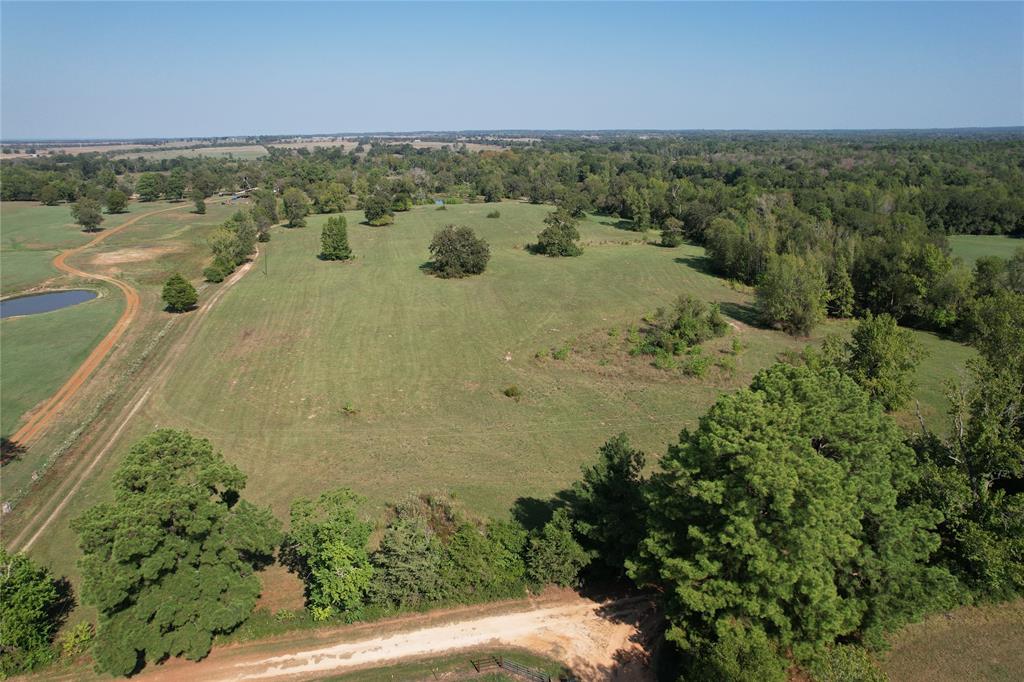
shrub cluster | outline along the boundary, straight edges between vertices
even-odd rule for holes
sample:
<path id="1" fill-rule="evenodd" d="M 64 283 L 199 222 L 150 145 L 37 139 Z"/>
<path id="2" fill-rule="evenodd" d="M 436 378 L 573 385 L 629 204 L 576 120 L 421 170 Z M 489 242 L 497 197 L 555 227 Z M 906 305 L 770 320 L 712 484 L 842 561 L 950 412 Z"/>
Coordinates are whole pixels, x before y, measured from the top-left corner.
<path id="1" fill-rule="evenodd" d="M 391 507 L 378 547 L 370 552 L 367 542 L 373 525 L 358 517 L 359 497 L 344 489 L 326 493 L 317 500 L 297 500 L 292 507 L 292 530 L 284 542 L 284 559 L 305 580 L 307 601 L 315 619 L 340 616 L 348 620 L 358 619 L 368 605 L 391 610 L 417 609 L 433 605 L 477 602 L 523 596 L 528 588 L 549 584 L 574 586 L 589 557 L 573 536 L 571 521 L 565 512 L 555 514 L 550 521 L 531 534 L 515 521 L 478 521 L 457 510 L 448 498 L 422 495 Z"/>
<path id="2" fill-rule="evenodd" d="M 653 355 L 660 359 L 663 364 L 673 357 L 709 339 L 725 335 L 729 327 L 716 305 L 710 305 L 698 299 L 684 294 L 679 296 L 671 308 L 659 308 L 654 315 L 646 320 L 646 325 L 641 331 L 631 331 L 630 339 L 633 345 L 630 353 Z"/>

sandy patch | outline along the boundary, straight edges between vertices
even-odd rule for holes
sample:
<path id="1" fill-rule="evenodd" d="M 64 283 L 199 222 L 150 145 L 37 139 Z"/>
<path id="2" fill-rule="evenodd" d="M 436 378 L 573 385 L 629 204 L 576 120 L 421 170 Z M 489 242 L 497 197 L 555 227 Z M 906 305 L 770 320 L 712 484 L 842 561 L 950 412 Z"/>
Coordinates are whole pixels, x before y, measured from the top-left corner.
<path id="1" fill-rule="evenodd" d="M 137 248 L 124 249 L 98 254 L 91 259 L 92 264 L 108 265 L 148 261 L 166 255 L 182 251 L 182 246 L 161 246 L 159 247 Z"/>

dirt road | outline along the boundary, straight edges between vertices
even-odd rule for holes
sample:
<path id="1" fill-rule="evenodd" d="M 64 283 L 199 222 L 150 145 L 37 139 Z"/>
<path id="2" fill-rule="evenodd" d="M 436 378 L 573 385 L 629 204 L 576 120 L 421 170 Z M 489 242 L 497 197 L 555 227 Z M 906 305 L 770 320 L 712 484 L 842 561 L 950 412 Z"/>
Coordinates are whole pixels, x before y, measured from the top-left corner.
<path id="1" fill-rule="evenodd" d="M 120 225 L 103 231 L 87 243 L 72 249 L 63 251 L 51 261 L 58 270 L 78 277 L 103 281 L 116 286 L 124 294 L 126 301 L 125 309 L 113 327 L 59 390 L 31 414 L 26 422 L 10 437 L 11 441 L 26 448 L 48 427 L 123 336 L 136 316 L 140 301 L 138 293 L 130 284 L 109 275 L 85 272 L 66 263 L 67 258 L 89 249 L 147 217 L 172 210 L 180 210 L 184 205 L 142 213 L 129 219 Z"/>
<path id="2" fill-rule="evenodd" d="M 243 265 L 222 284 L 195 311 L 173 318 L 169 324 L 185 324 L 185 329 L 165 352 L 155 370 L 136 388 L 136 392 L 124 405 L 119 413 L 95 429 L 83 441 L 80 447 L 80 456 L 71 469 L 33 515 L 21 526 L 21 530 L 8 546 L 11 551 L 27 551 L 59 516 L 96 467 L 114 447 L 125 428 L 146 401 L 153 390 L 159 389 L 172 371 L 178 358 L 194 337 L 202 321 L 223 295 L 252 268 L 259 255 L 258 250 L 252 259 Z"/>
<path id="3" fill-rule="evenodd" d="M 641 642 L 644 633 L 657 619 L 651 602 L 639 596 L 601 604 L 566 590 L 555 597 L 504 604 L 496 611 L 493 605 L 458 609 L 439 616 L 425 615 L 391 624 L 385 622 L 298 635 L 215 649 L 207 658 L 197 664 L 177 659 L 160 666 L 148 666 L 139 677 L 150 682 L 168 682 L 185 679 L 212 681 L 243 680 L 294 680 L 319 679 L 362 668 L 383 667 L 397 662 L 500 647 L 517 647 L 564 662 L 580 680 L 653 680 Z"/>

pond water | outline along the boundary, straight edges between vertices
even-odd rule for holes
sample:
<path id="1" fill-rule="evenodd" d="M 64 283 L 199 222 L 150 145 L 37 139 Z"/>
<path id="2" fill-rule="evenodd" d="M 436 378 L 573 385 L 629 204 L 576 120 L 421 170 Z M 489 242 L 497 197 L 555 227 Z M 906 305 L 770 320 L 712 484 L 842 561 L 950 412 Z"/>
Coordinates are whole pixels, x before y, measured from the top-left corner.
<path id="1" fill-rule="evenodd" d="M 65 290 L 17 297 L 0 301 L 0 319 L 14 316 L 29 315 L 52 311 L 78 304 L 96 298 L 97 292 L 90 290 Z"/>

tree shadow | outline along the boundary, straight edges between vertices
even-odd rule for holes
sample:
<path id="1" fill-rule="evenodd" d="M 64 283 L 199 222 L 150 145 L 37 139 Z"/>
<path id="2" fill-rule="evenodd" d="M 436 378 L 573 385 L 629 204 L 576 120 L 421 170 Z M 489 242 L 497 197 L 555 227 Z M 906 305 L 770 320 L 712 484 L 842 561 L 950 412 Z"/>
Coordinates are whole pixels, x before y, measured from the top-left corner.
<path id="1" fill-rule="evenodd" d="M 565 505 L 557 496 L 546 499 L 531 497 L 519 497 L 512 503 L 511 514 L 513 518 L 528 531 L 540 530 L 552 518 L 554 511 Z"/>
<path id="2" fill-rule="evenodd" d="M 180 310 L 172 309 L 168 306 L 163 307 L 163 311 L 175 315 L 180 315 L 188 313 L 198 309 L 198 303 L 189 306 L 185 308 Z"/>
<path id="3" fill-rule="evenodd" d="M 4 466 L 16 460 L 20 459 L 21 455 L 25 453 L 27 448 L 19 443 L 15 442 L 6 437 L 0 438 L 0 466 Z"/>
<path id="4" fill-rule="evenodd" d="M 713 276 L 717 276 L 712 263 L 710 259 L 704 255 L 698 256 L 682 256 L 674 258 L 674 262 L 685 265 L 702 273 Z"/>
<path id="5" fill-rule="evenodd" d="M 733 319 L 753 327 L 763 328 L 758 312 L 754 306 L 732 302 L 720 302 L 719 307 L 722 313 Z"/>
<path id="6" fill-rule="evenodd" d="M 62 577 L 53 581 L 56 589 L 57 597 L 48 609 L 48 614 L 56 625 L 54 631 L 59 630 L 66 622 L 69 616 L 74 609 L 76 604 L 73 586 L 66 577 Z"/>
<path id="7" fill-rule="evenodd" d="M 638 229 L 637 229 L 633 221 L 624 219 L 620 219 L 616 220 L 603 220 L 599 221 L 600 224 L 613 227 L 621 230 L 639 233 L 643 231 Z"/>
<path id="8" fill-rule="evenodd" d="M 610 680 L 656 680 L 653 664 L 655 660 L 654 655 L 663 639 L 665 622 L 652 595 L 634 592 L 631 596 L 610 598 L 607 593 L 597 600 L 604 602 L 597 610 L 597 615 L 612 624 L 626 624 L 635 629 L 628 639 L 630 645 L 618 649 L 612 655 L 610 664 L 575 663 L 570 670 L 574 678 Z"/>

